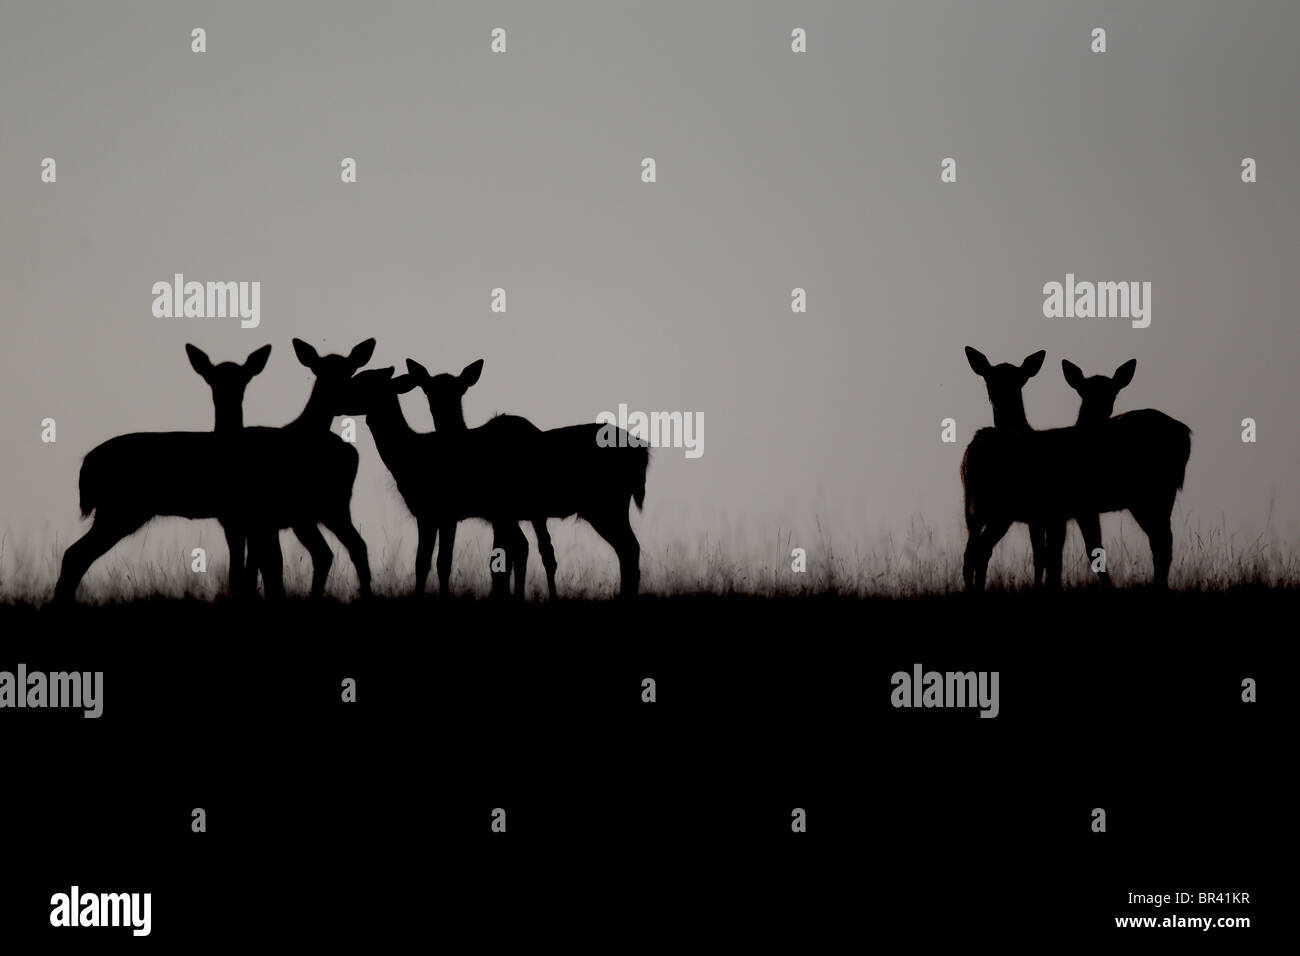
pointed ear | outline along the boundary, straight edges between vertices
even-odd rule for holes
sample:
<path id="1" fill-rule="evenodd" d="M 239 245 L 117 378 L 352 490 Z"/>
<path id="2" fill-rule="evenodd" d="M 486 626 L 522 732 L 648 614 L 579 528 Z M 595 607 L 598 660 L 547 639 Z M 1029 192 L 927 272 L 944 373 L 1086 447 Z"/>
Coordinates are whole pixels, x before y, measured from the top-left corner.
<path id="1" fill-rule="evenodd" d="M 1131 359 L 1118 368 L 1113 376 L 1112 381 L 1116 391 L 1123 388 L 1132 382 L 1136 367 L 1136 359 Z"/>
<path id="2" fill-rule="evenodd" d="M 979 376 L 984 377 L 990 371 L 990 366 L 986 357 L 980 351 L 968 346 L 965 349 L 965 353 L 971 368 Z"/>
<path id="3" fill-rule="evenodd" d="M 417 387 L 417 380 L 412 374 L 406 374 L 397 377 L 391 380 L 391 384 L 396 394 L 403 394 L 408 392 Z"/>
<path id="4" fill-rule="evenodd" d="M 1031 378 L 1039 372 L 1045 359 L 1046 354 L 1045 350 L 1040 350 L 1026 358 L 1020 367 L 1026 378 Z"/>
<path id="5" fill-rule="evenodd" d="M 272 346 L 269 344 L 252 353 L 244 363 L 243 368 L 246 378 L 250 379 L 260 373 L 264 370 L 271 352 Z"/>
<path id="6" fill-rule="evenodd" d="M 430 377 L 426 368 L 419 363 L 409 357 L 406 361 L 407 369 L 410 374 L 416 381 L 421 382 L 427 381 Z"/>
<path id="7" fill-rule="evenodd" d="M 461 387 L 462 393 L 478 381 L 484 365 L 484 360 L 480 359 L 470 364 L 460 373 L 459 380 Z"/>
<path id="8" fill-rule="evenodd" d="M 348 357 L 348 361 L 355 369 L 359 369 L 367 363 L 372 356 L 377 342 L 374 338 L 370 338 L 357 345 L 351 352 Z"/>
<path id="9" fill-rule="evenodd" d="M 294 338 L 292 342 L 297 357 L 301 364 L 314 371 L 318 362 L 320 357 L 313 347 L 300 339 Z"/>
<path id="10" fill-rule="evenodd" d="M 185 348 L 191 364 L 195 371 L 206 380 L 213 368 L 209 358 L 202 350 L 191 344 L 187 344 Z"/>
<path id="11" fill-rule="evenodd" d="M 1067 360 L 1062 360 L 1062 367 L 1065 379 L 1067 382 L 1076 392 L 1081 391 L 1084 381 L 1084 377 L 1080 369 L 1072 363 Z"/>

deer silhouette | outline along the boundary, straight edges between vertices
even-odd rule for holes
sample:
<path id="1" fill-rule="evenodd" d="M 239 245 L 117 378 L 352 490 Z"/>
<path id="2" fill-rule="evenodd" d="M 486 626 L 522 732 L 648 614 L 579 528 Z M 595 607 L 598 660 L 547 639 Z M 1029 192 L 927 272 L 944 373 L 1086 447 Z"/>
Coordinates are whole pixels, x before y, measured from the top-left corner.
<path id="1" fill-rule="evenodd" d="M 1131 382 L 1136 368 L 1136 359 L 1131 359 L 1120 366 L 1112 377 L 1098 375 L 1085 378 L 1079 368 L 1067 360 L 1062 360 L 1062 369 L 1067 383 L 1079 394 L 1081 401 L 1075 426 L 1090 427 L 1105 422 L 1111 418 L 1118 393 Z M 1059 588 L 1061 575 L 1060 555 L 1063 548 L 1066 529 L 1065 522 L 1047 529 L 1045 541 L 1048 566 L 1048 583 Z M 1102 547 L 1099 514 L 1073 515 L 1084 539 L 1086 556 L 1091 557 Z M 1097 572 L 1099 583 L 1104 587 L 1110 587 L 1109 571 L 1102 569 Z"/>
<path id="2" fill-rule="evenodd" d="M 185 348 L 192 367 L 211 388 L 215 412 L 214 431 L 225 436 L 243 429 L 243 401 L 246 388 L 251 379 L 264 370 L 272 349 L 269 344 L 253 352 L 242 365 L 235 362 L 212 363 L 208 356 L 195 345 L 187 344 Z M 244 593 L 246 529 L 242 527 L 238 515 L 228 515 L 221 522 L 230 554 L 229 591 L 233 596 Z M 255 575 L 251 586 L 255 588 Z"/>
<path id="3" fill-rule="evenodd" d="M 186 350 L 194 369 L 209 385 L 212 391 L 215 411 L 215 433 L 229 435 L 243 428 L 243 395 L 249 380 L 264 368 L 271 350 L 270 344 L 254 352 L 242 366 L 236 363 L 213 365 L 207 355 L 193 345 L 187 345 Z M 259 561 L 244 567 L 244 530 L 240 527 L 238 515 L 222 521 L 231 555 L 231 594 L 251 597 L 255 592 Z M 312 598 L 321 597 L 334 556 L 316 523 L 298 523 L 292 529 L 311 556 L 313 569 Z M 257 533 L 258 543 L 255 547 L 265 555 L 260 563 L 267 597 L 280 597 L 284 594 L 282 579 L 276 569 L 283 567 L 277 529 L 260 528 Z M 339 370 L 340 381 L 352 372 L 345 366 Z M 295 347 L 311 348 L 295 339 Z M 328 370 L 325 378 L 317 381 L 328 383 Z"/>
<path id="4" fill-rule="evenodd" d="M 283 597 L 281 554 L 274 538 L 280 528 L 293 528 L 313 552 L 313 594 L 320 594 L 332 555 L 315 525 L 321 522 L 343 542 L 357 570 L 363 597 L 370 594 L 370 575 L 365 544 L 350 520 L 350 499 L 359 459 L 354 447 L 329 431 L 339 387 L 370 358 L 375 340 L 360 343 L 349 356 L 318 356 L 312 346 L 293 340 L 300 361 L 317 373 L 311 396 L 299 417 L 283 428 L 247 427 L 231 431 L 130 433 L 112 438 L 91 450 L 83 460 L 79 478 L 82 516 L 95 515 L 91 528 L 65 551 L 55 594 L 56 603 L 70 601 L 89 566 L 119 541 L 159 515 L 218 519 L 247 534 L 249 558 L 245 573 L 251 576 L 260 567 L 269 597 Z"/>
<path id="5" fill-rule="evenodd" d="M 445 374 L 431 375 L 419 362 L 407 358 L 408 373 L 425 394 L 437 433 L 447 438 L 446 453 L 453 456 L 453 439 L 463 439 L 465 454 L 482 453 L 465 421 L 462 404 L 464 393 L 479 380 L 484 364 L 481 359 L 470 364 L 458 375 Z M 542 432 L 533 423 L 519 416 L 499 415 L 492 419 L 495 435 L 503 437 L 513 432 L 516 437 L 488 450 L 495 460 L 481 463 L 483 467 L 498 467 L 516 475 L 529 464 L 516 453 L 521 444 L 529 447 Z M 512 523 L 508 528 L 494 528 L 494 549 L 503 547 L 508 557 L 505 573 L 493 572 L 494 592 L 508 588 L 508 577 L 515 559 L 522 562 L 514 566 L 516 596 L 523 597 L 528 544 Z M 450 521 L 434 532 L 440 540 L 437 568 L 440 593 L 448 593 L 456 524 Z M 532 519 L 546 576 L 550 599 L 557 597 L 555 580 L 556 562 L 554 549 L 547 529 L 546 516 Z M 433 534 L 427 535 L 421 528 L 416 563 L 417 590 L 423 593 L 433 546 Z"/>
<path id="6" fill-rule="evenodd" d="M 1017 367 L 1006 362 L 993 367 L 982 353 L 968 346 L 964 349 L 970 368 L 985 381 L 989 400 L 994 412 L 994 428 L 1017 433 L 1032 431 L 1025 412 L 1022 394 L 1023 387 L 1041 368 L 1047 352 L 1041 350 L 1029 356 Z M 968 542 L 963 572 L 966 587 L 970 588 L 978 576 L 978 588 L 983 589 L 987 560 L 977 568 L 973 547 L 989 530 L 989 517 L 972 496 L 972 485 L 967 475 L 970 446 L 968 446 L 961 465 L 962 482 L 965 493 L 965 513 L 968 531 Z M 1040 523 L 1028 522 L 1034 568 L 1034 586 L 1039 587 L 1046 575 L 1046 527 Z M 994 545 L 1009 529 L 1010 523 L 994 539 Z"/>
<path id="7" fill-rule="evenodd" d="M 331 410 L 348 379 L 371 359 L 376 343 L 373 337 L 361 342 L 346 356 L 334 355 L 320 356 L 310 344 L 294 337 L 292 344 L 299 362 L 313 372 L 316 378 L 306 406 L 296 419 L 279 429 L 256 429 L 273 440 L 279 433 L 289 451 L 299 442 L 316 438 L 339 444 L 346 451 L 332 471 L 320 477 L 326 482 L 321 494 L 314 499 L 319 508 L 314 510 L 305 503 L 277 512 L 279 516 L 273 524 L 261 527 L 256 548 L 250 537 L 250 560 L 257 553 L 265 587 L 268 580 L 276 582 L 277 596 L 282 596 L 281 577 L 281 555 L 277 535 L 279 528 L 290 527 L 311 556 L 313 571 L 311 596 L 319 599 L 323 594 L 334 555 L 317 526 L 323 523 L 343 544 L 357 570 L 362 598 L 371 594 L 367 547 L 350 520 L 350 499 L 359 461 L 355 448 L 330 431 L 334 415 Z"/>
<path id="8" fill-rule="evenodd" d="M 624 433 L 626 447 L 601 447 L 596 443 L 601 424 L 579 425 L 527 435 L 508 422 L 498 430 L 495 418 L 462 436 L 414 432 L 401 411 L 399 396 L 417 387 L 418 380 L 410 374 L 393 378 L 393 368 L 363 371 L 351 378 L 338 414 L 365 415 L 381 458 L 391 472 L 405 503 L 422 528 L 430 532 L 469 517 L 482 518 L 499 528 L 512 527 L 519 535 L 517 521 L 580 515 L 615 549 L 620 565 L 622 596 L 635 596 L 639 582 L 639 545 L 628 519 L 629 499 L 639 508 L 643 506 L 649 451 Z M 492 450 L 513 442 L 517 460 L 532 469 L 527 481 L 520 481 L 519 468 L 499 468 L 499 453 Z"/>
<path id="9" fill-rule="evenodd" d="M 1158 410 L 1144 409 L 1094 421 L 1091 408 L 1087 424 L 1039 431 L 998 427 L 1000 403 L 1003 409 L 1002 421 L 1024 418 L 1020 389 L 1030 375 L 1010 376 L 1005 370 L 1013 366 L 997 366 L 984 375 L 995 410 L 995 426 L 977 431 L 966 451 L 961 467 L 968 532 L 963 572 L 966 588 L 982 589 L 991 550 L 1016 520 L 1038 529 L 1049 576 L 1059 581 L 1061 546 L 1066 522 L 1073 517 L 1099 547 L 1100 533 L 1094 534 L 1088 516 L 1128 509 L 1151 542 L 1156 588 L 1166 588 L 1172 559 L 1171 509 L 1183 483 L 1190 452 L 1190 428 Z M 966 351 L 977 373 L 988 364 L 974 349 Z M 1041 368 L 1043 353 L 1036 353 L 1030 374 Z M 1055 545 L 1055 559 L 1045 537 L 1051 534 Z"/>

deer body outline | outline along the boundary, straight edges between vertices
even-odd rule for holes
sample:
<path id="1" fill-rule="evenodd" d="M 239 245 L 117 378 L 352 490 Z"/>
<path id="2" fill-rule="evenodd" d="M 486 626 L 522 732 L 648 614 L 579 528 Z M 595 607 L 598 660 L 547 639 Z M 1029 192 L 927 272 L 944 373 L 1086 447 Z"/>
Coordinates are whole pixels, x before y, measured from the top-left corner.
<path id="1" fill-rule="evenodd" d="M 239 516 L 231 516 L 222 521 L 231 558 L 230 592 L 235 596 L 250 597 L 255 596 L 257 575 L 260 568 L 268 598 L 282 598 L 284 594 L 282 572 L 283 560 L 278 537 L 278 528 L 257 528 L 250 543 L 248 564 L 244 563 L 244 550 L 247 532 Z M 214 364 L 201 349 L 187 343 L 186 350 L 193 368 L 211 388 L 215 413 L 214 432 L 232 437 L 243 429 L 243 396 L 248 381 L 265 367 L 272 346 L 267 345 L 253 353 L 243 366 L 233 363 Z M 334 555 L 314 521 L 297 521 L 291 528 L 312 557 L 313 574 L 311 597 L 322 597 Z M 320 359 L 307 344 L 294 339 L 295 349 L 304 365 L 311 365 L 303 359 L 304 353 L 312 362 Z M 345 369 L 333 374 L 350 375 L 351 371 Z"/>
<path id="2" fill-rule="evenodd" d="M 54 601 L 70 602 L 84 573 L 104 553 L 155 517 L 216 518 L 247 534 L 249 562 L 244 572 L 250 577 L 260 568 L 270 597 L 283 596 L 282 573 L 277 535 L 279 528 L 314 529 L 320 521 L 340 539 L 356 566 L 363 596 L 370 594 L 370 576 L 366 548 L 350 519 L 350 498 L 360 458 L 355 448 L 329 431 L 336 388 L 368 360 L 374 339 L 357 347 L 350 356 L 319 356 L 303 342 L 298 357 L 318 374 L 310 399 L 299 418 L 283 428 L 254 427 L 218 432 L 136 432 L 113 437 L 92 449 L 83 459 L 79 479 L 82 516 L 95 516 L 91 528 L 64 552 Z M 313 555 L 314 588 L 328 548 L 316 529 L 319 545 Z"/>
<path id="3" fill-rule="evenodd" d="M 244 363 L 228 362 L 214 364 L 207 355 L 195 345 L 187 344 L 185 348 L 192 367 L 211 388 L 214 407 L 214 433 L 232 435 L 243 428 L 243 401 L 246 388 L 251 379 L 264 370 L 272 348 L 269 344 L 251 353 Z M 228 515 L 220 520 L 227 543 L 229 555 L 229 570 L 228 591 L 233 596 L 242 596 L 247 565 L 245 552 L 247 533 L 238 515 Z M 256 571 L 250 588 L 255 589 Z M 267 584 L 268 594 L 273 585 Z"/>
<path id="4" fill-rule="evenodd" d="M 614 549 L 620 563 L 621 596 L 635 596 L 639 583 L 639 544 L 628 520 L 628 502 L 643 507 L 649 450 L 631 437 L 624 448 L 601 448 L 596 441 L 599 423 L 542 431 L 518 448 L 522 461 L 538 462 L 531 482 L 519 482 L 517 474 L 475 464 L 484 460 L 467 449 L 464 439 L 411 429 L 401 409 L 398 397 L 419 385 L 414 375 L 393 376 L 394 368 L 361 371 L 351 379 L 349 392 L 337 413 L 365 416 L 379 452 L 412 515 L 435 528 L 473 516 L 503 527 L 539 517 L 582 516 Z M 472 430 L 475 442 L 521 441 L 521 433 L 509 421 L 499 426 L 496 418 Z M 467 467 L 451 467 L 451 455 L 463 461 Z"/>
<path id="5" fill-rule="evenodd" d="M 437 433 L 447 437 L 448 459 L 455 461 L 452 441 L 461 440 L 464 454 L 472 454 L 483 449 L 466 424 L 461 400 L 466 391 L 479 380 L 484 364 L 482 358 L 468 365 L 459 375 L 444 374 L 432 375 L 419 363 L 409 357 L 406 363 L 409 374 L 425 394 Z M 514 473 L 529 463 L 511 451 L 531 444 L 543 431 L 524 417 L 498 414 L 491 419 L 498 453 L 492 466 Z M 437 566 L 440 594 L 448 594 L 456 521 L 447 520 L 442 526 L 431 530 L 421 527 L 417 549 L 416 576 L 417 594 L 424 591 L 435 537 L 439 540 Z M 507 592 L 509 573 L 515 572 L 515 597 L 524 598 L 528 543 L 515 524 L 494 527 L 493 549 L 502 548 L 508 557 L 505 573 L 493 572 L 493 593 Z M 545 516 L 531 519 L 546 575 L 549 598 L 553 600 L 558 596 L 555 581 L 556 565 L 554 549 L 548 530 Z"/>
<path id="6" fill-rule="evenodd" d="M 1047 353 L 1041 350 L 1028 356 L 1018 367 L 1005 362 L 994 367 L 981 352 L 967 346 L 965 352 L 969 365 L 975 373 L 985 380 L 988 397 L 994 413 L 994 428 L 1013 433 L 1032 432 L 1024 408 L 1022 390 L 1027 381 L 1039 372 Z M 982 540 L 993 535 L 990 513 L 981 507 L 975 496 L 972 480 L 968 480 L 969 459 L 975 443 L 973 437 L 963 456 L 960 472 L 964 493 L 964 512 L 969 536 L 963 566 L 964 583 L 968 589 L 974 584 L 982 591 L 987 567 L 988 557 L 980 564 L 977 557 Z M 1046 526 L 1041 521 L 1029 521 L 1028 525 L 1034 566 L 1034 587 L 1038 588 L 1046 576 L 1047 564 Z M 1010 527 L 1009 522 L 988 545 L 989 553 Z M 979 481 L 978 474 L 973 480 L 976 487 Z"/>
<path id="7" fill-rule="evenodd" d="M 1136 368 L 1136 359 L 1131 359 L 1118 367 L 1112 377 L 1100 376 L 1085 377 L 1080 369 L 1072 363 L 1062 359 L 1062 370 L 1067 383 L 1079 394 L 1081 401 L 1075 425 L 1081 428 L 1090 428 L 1107 421 L 1112 417 L 1116 398 L 1119 392 L 1131 382 Z M 1058 521 L 1045 530 L 1045 545 L 1047 557 L 1048 584 L 1059 588 L 1061 581 L 1061 559 L 1067 523 Z M 1085 541 L 1085 555 L 1090 567 L 1097 550 L 1103 550 L 1100 529 L 1100 514 L 1092 513 L 1072 515 Z M 1109 571 L 1104 568 L 1096 572 L 1099 583 L 1104 589 L 1110 586 Z"/>
<path id="8" fill-rule="evenodd" d="M 982 590 L 993 547 L 1014 521 L 1024 521 L 1063 542 L 1065 523 L 1072 517 L 1099 547 L 1100 535 L 1085 525 L 1091 515 L 1127 509 L 1151 541 L 1156 588 L 1166 588 L 1172 560 L 1172 507 L 1183 482 L 1190 453 L 1190 430 L 1186 425 L 1155 409 L 1140 409 L 1088 424 L 1038 431 L 986 428 L 977 431 L 967 449 L 961 467 L 969 534 L 963 570 L 966 589 Z M 1059 578 L 1061 544 L 1057 544 L 1050 570 Z M 1051 559 L 1050 549 L 1043 540 L 1044 558 Z"/>

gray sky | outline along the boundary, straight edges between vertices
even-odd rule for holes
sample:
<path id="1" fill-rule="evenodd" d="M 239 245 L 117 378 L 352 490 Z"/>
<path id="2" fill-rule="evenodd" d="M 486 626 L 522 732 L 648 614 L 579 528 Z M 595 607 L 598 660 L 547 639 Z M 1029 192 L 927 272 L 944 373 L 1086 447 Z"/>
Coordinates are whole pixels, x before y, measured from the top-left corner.
<path id="1" fill-rule="evenodd" d="M 1157 407 L 1189 424 L 1195 437 L 1180 514 L 1245 535 L 1260 530 L 1274 496 L 1274 529 L 1295 533 L 1300 424 L 1295 414 L 1297 186 L 1300 6 L 1290 2 L 1000 3 L 701 2 L 605 3 L 2 3 L 0 7 L 0 323 L 1 527 L 39 541 L 78 534 L 76 474 L 85 451 L 118 432 L 211 427 L 210 393 L 184 359 L 186 341 L 225 361 L 273 342 L 269 369 L 248 388 L 246 422 L 284 424 L 302 408 L 311 380 L 288 344 L 298 335 L 325 353 L 377 337 L 376 366 L 416 358 L 435 372 L 487 360 L 464 409 L 472 425 L 505 410 L 550 427 L 590 420 L 607 408 L 703 412 L 705 455 L 660 449 L 652 462 L 642 542 L 741 528 L 757 536 L 819 516 L 848 547 L 920 516 L 946 534 L 959 526 L 961 448 L 992 413 L 961 348 L 973 344 L 997 363 L 1046 348 L 1049 361 L 1024 393 L 1032 424 L 1069 424 L 1078 404 L 1060 374 L 1061 357 L 1094 375 L 1136 357 L 1138 373 L 1116 408 Z M 236 319 L 154 319 L 150 286 L 178 271 L 189 279 L 261 281 L 261 327 L 243 330 Z M 1152 323 L 1044 318 L 1042 286 L 1070 272 L 1082 280 L 1152 282 Z M 353 515 L 372 543 L 403 518 L 364 428 Z M 432 427 L 419 392 L 403 401 L 416 428 Z M 507 29 L 508 54 L 489 53 L 490 29 Z M 958 444 L 939 442 L 941 418 L 957 418 Z M 1088 51 L 1093 26 L 1108 29 L 1108 53 Z M 340 183 L 341 158 L 356 157 L 359 183 Z M 809 53 L 790 53 L 791 28 L 808 30 Z M 807 288 L 809 313 L 791 314 L 790 290 Z M 40 421 L 57 418 L 58 444 L 40 444 Z M 1258 160 L 1259 183 L 1239 181 L 1243 156 Z M 507 289 L 509 312 L 489 312 L 489 291 Z M 956 158 L 958 183 L 939 183 L 939 162 Z M 206 28 L 208 52 L 190 53 L 190 29 Z M 1258 444 L 1239 441 L 1245 416 L 1258 420 Z M 639 181 L 644 156 L 657 159 L 658 183 Z M 39 181 L 43 157 L 57 160 L 57 184 Z"/>

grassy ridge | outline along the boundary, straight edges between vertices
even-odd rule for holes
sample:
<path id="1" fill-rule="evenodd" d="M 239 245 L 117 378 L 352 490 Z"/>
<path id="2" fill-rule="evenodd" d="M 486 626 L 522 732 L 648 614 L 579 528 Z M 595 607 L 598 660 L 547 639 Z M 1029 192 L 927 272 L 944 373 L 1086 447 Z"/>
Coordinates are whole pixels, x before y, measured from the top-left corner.
<path id="1" fill-rule="evenodd" d="M 758 537 L 741 528 L 723 539 L 643 536 L 642 593 L 665 598 L 698 594 L 806 598 L 820 595 L 905 598 L 960 592 L 964 535 L 940 535 L 917 519 L 902 536 L 884 535 L 870 544 L 842 544 L 845 534 L 822 528 L 801 535 L 779 530 Z M 225 543 L 214 523 L 178 523 L 187 533 L 159 521 L 124 541 L 94 565 L 82 583 L 78 599 L 88 604 L 157 598 L 220 601 L 228 578 Z M 1174 590 L 1219 591 L 1258 587 L 1284 588 L 1300 586 L 1300 542 L 1287 542 L 1275 533 L 1244 541 L 1222 529 L 1199 530 L 1186 524 L 1177 530 L 1170 584 Z M 613 553 L 584 524 L 571 520 L 550 522 L 557 551 L 559 594 L 566 599 L 606 599 L 616 595 L 618 575 Z M 0 535 L 0 602 L 42 604 L 51 598 L 65 542 L 34 544 Z M 414 591 L 414 540 L 363 530 L 368 542 L 375 593 L 384 597 L 407 597 Z M 457 538 L 450 591 L 457 596 L 486 597 L 489 590 L 490 531 L 480 523 L 464 522 Z M 1112 580 L 1119 587 L 1141 587 L 1152 580 L 1151 555 L 1144 535 L 1129 523 L 1105 537 Z M 1015 526 L 995 551 L 988 578 L 992 590 L 1020 590 L 1031 585 L 1032 559 L 1024 526 Z M 290 595 L 306 595 L 310 584 L 310 558 L 290 533 L 284 531 L 285 581 Z M 1066 589 L 1087 588 L 1093 583 L 1077 528 L 1071 523 L 1066 543 L 1063 577 Z M 356 576 L 347 555 L 327 533 L 335 555 L 326 593 L 344 601 L 358 593 Z M 531 600 L 544 595 L 545 583 L 530 526 L 524 529 L 531 543 L 528 585 Z M 207 547 L 207 572 L 193 573 L 189 548 L 196 544 Z M 791 550 L 797 546 L 806 549 L 807 571 L 792 572 Z M 430 573 L 429 591 L 437 591 L 436 575 Z"/>

